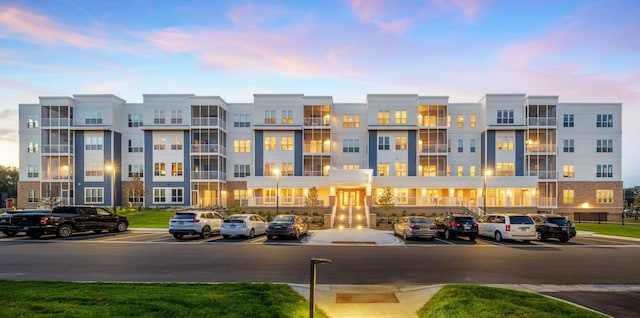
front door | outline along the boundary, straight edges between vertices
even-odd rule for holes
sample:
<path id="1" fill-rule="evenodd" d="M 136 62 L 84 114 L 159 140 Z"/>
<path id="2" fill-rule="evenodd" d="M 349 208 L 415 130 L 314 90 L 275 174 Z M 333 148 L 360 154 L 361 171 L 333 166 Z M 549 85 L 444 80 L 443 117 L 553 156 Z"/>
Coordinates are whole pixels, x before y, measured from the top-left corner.
<path id="1" fill-rule="evenodd" d="M 354 207 L 364 206 L 365 189 L 338 189 L 338 205 L 341 207 L 356 206 Z"/>

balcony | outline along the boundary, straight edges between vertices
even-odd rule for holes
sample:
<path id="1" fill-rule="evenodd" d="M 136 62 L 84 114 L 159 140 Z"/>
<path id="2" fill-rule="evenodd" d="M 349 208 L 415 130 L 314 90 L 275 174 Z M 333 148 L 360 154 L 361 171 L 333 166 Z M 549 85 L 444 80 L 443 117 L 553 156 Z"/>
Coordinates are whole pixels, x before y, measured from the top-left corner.
<path id="1" fill-rule="evenodd" d="M 305 117 L 304 120 L 304 126 L 326 127 L 330 127 L 331 121 L 329 116 L 324 116 L 326 117 Z"/>
<path id="2" fill-rule="evenodd" d="M 191 126 L 196 127 L 217 127 L 221 128 L 226 129 L 226 121 L 222 120 L 217 117 L 195 117 L 191 118 Z"/>
<path id="3" fill-rule="evenodd" d="M 192 171 L 190 174 L 191 179 L 194 180 L 226 180 L 226 174 L 225 172 L 215 171 Z"/>
<path id="4" fill-rule="evenodd" d="M 422 143 L 420 147 L 420 150 L 421 154 L 446 154 L 448 151 L 448 145 L 446 144 L 426 144 Z"/>
<path id="5" fill-rule="evenodd" d="M 543 171 L 537 170 L 539 171 L 529 171 L 529 176 L 536 176 L 539 178 L 537 179 L 549 180 L 553 180 L 557 179 L 557 172 L 552 170 L 548 171 Z"/>
<path id="6" fill-rule="evenodd" d="M 557 124 L 557 118 L 555 117 L 532 117 L 528 118 L 528 124 L 529 126 L 548 127 L 550 126 L 555 127 Z"/>
<path id="7" fill-rule="evenodd" d="M 218 154 L 226 155 L 226 147 L 221 145 L 215 144 L 192 144 L 191 147 L 191 154 L 201 154 L 205 153 Z"/>
<path id="8" fill-rule="evenodd" d="M 41 127 L 69 127 L 70 125 L 70 119 L 68 118 L 42 118 L 41 121 Z"/>
<path id="9" fill-rule="evenodd" d="M 555 144 L 538 144 L 532 143 L 534 144 L 527 144 L 526 146 L 527 152 L 532 153 L 556 153 L 557 151 L 557 145 Z"/>
<path id="10" fill-rule="evenodd" d="M 48 145 L 42 145 L 41 149 L 43 154 L 73 154 L 74 150 L 74 149 L 73 145 L 63 144 L 50 144 Z"/>

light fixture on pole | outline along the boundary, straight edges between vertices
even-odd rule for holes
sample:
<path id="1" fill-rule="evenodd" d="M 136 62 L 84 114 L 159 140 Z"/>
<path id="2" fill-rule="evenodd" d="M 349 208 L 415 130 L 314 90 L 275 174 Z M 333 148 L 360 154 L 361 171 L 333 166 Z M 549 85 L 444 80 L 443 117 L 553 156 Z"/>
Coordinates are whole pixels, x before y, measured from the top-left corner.
<path id="1" fill-rule="evenodd" d="M 488 176 L 492 175 L 492 170 L 486 169 L 485 169 L 483 174 L 484 178 L 483 197 L 483 214 L 486 215 L 487 213 L 487 176 L 490 175 Z"/>
<path id="2" fill-rule="evenodd" d="M 112 193 L 111 197 L 113 208 L 113 212 L 115 215 L 116 211 L 116 187 L 115 183 L 116 179 L 116 168 L 114 164 L 112 163 L 113 164 L 106 165 L 105 168 L 106 171 L 111 171 L 111 175 Z"/>
<path id="3" fill-rule="evenodd" d="M 280 171 L 276 168 L 272 171 L 276 178 L 276 215 L 279 214 L 279 177 Z"/>

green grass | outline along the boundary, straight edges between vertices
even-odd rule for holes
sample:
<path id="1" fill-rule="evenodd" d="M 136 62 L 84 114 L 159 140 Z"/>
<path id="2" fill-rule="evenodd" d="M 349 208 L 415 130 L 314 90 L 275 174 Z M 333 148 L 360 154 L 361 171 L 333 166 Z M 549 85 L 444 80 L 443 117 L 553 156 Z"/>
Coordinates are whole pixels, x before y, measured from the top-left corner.
<path id="1" fill-rule="evenodd" d="M 163 228 L 168 229 L 169 225 L 169 220 L 176 212 L 172 212 L 163 210 L 145 210 L 140 212 L 130 211 L 118 211 L 119 214 L 125 215 L 128 217 L 130 226 L 132 228 Z"/>
<path id="2" fill-rule="evenodd" d="M 577 230 L 587 231 L 605 235 L 622 236 L 640 238 L 640 226 L 631 224 L 633 223 L 628 221 L 628 224 L 624 226 L 620 224 L 594 224 L 576 223 L 575 225 Z"/>
<path id="3" fill-rule="evenodd" d="M 249 283 L 201 284 L 154 283 L 150 284 L 46 282 L 28 281 L 23 282 L 9 281 L 0 281 L 0 289 L 5 291 L 0 299 L 0 317 L 172 317 L 309 317 L 309 303 L 289 286 L 283 284 Z M 327 317 L 322 311 L 316 310 L 316 317 Z"/>
<path id="4" fill-rule="evenodd" d="M 548 298 L 534 293 L 472 285 L 447 285 L 432 297 L 418 312 L 419 317 L 472 317 L 476 318 L 493 317 L 543 318 L 548 317 L 605 317 L 596 313 L 559 301 Z"/>

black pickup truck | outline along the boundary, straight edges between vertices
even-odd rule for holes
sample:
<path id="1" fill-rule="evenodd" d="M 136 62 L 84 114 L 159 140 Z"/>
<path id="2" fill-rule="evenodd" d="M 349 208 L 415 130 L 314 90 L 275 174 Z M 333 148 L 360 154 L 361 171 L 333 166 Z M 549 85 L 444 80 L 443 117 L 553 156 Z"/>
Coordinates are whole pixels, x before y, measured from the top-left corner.
<path id="1" fill-rule="evenodd" d="M 126 216 L 118 215 L 111 212 L 101 207 L 87 206 L 58 206 L 53 208 L 50 212 L 32 212 L 18 213 L 11 215 L 8 224 L 4 224 L 0 225 L 0 230 L 6 233 L 10 233 L 14 235 L 19 232 L 26 232 L 27 235 L 33 238 L 39 238 L 43 235 L 48 234 L 56 234 L 57 237 L 66 238 L 70 236 L 75 232 L 84 231 L 92 231 L 99 233 L 105 230 L 123 232 L 128 228 L 129 224 Z"/>

